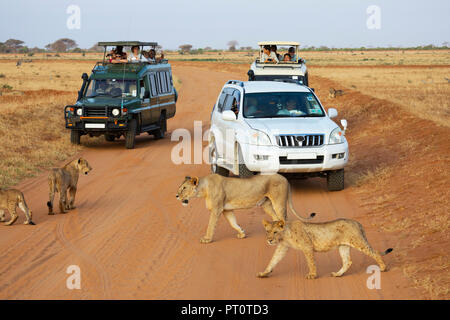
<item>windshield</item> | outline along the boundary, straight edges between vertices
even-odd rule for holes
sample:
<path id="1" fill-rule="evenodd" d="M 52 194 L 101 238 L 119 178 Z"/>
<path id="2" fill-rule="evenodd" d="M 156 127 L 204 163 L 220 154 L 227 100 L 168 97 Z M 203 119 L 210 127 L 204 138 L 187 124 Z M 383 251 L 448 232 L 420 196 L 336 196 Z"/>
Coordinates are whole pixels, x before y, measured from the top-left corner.
<path id="1" fill-rule="evenodd" d="M 89 98 L 99 96 L 124 97 L 137 97 L 137 80 L 109 79 L 102 79 L 100 80 L 91 80 L 88 85 L 85 96 Z"/>
<path id="2" fill-rule="evenodd" d="M 269 93 L 251 93 L 245 94 L 243 113 L 245 118 L 250 118 L 301 117 L 323 117 L 325 114 L 316 97 L 310 92 L 271 92 Z"/>

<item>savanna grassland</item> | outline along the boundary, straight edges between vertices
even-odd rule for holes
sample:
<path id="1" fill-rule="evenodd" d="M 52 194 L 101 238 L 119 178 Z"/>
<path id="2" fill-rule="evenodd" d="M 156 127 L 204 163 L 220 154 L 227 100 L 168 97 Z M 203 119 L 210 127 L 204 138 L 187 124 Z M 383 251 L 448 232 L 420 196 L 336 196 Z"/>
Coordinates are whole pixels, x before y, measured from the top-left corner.
<path id="1" fill-rule="evenodd" d="M 349 125 L 347 133 L 351 157 L 346 172 L 346 187 L 357 200 L 361 210 L 360 221 L 380 229 L 391 238 L 396 252 L 395 261 L 406 277 L 430 299 L 450 298 L 450 259 L 448 253 L 450 242 L 450 176 L 449 172 L 450 162 L 450 50 L 431 50 L 359 51 L 301 51 L 301 56 L 307 60 L 309 67 L 310 83 L 325 106 L 338 108 L 340 118 L 347 118 Z M 3 151 L 0 157 L 0 187 L 9 187 L 74 155 L 94 142 L 83 142 L 83 146 L 70 146 L 68 131 L 64 128 L 63 107 L 74 102 L 81 83 L 80 75 L 84 72 L 89 72 L 100 54 L 62 54 L 58 57 L 38 54 L 30 58 L 11 54 L 0 56 L 0 134 L 0 147 Z M 245 75 L 250 63 L 256 56 L 256 52 L 211 52 L 195 55 L 166 52 L 166 56 L 174 65 L 183 64 L 224 72 L 233 71 Z M 342 89 L 344 94 L 333 99 L 327 96 L 329 88 Z M 15 66 L 19 58 L 23 60 L 20 66 Z M 175 86 L 182 86 L 175 76 Z"/>

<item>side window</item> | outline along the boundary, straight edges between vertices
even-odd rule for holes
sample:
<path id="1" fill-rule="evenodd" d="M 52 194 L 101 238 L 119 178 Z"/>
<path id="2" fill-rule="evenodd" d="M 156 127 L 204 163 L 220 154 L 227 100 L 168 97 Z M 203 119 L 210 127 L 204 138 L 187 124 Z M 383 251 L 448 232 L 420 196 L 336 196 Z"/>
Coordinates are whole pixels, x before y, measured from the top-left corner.
<path id="1" fill-rule="evenodd" d="M 241 94 L 239 90 L 235 90 L 233 94 L 234 99 L 235 97 L 234 104 L 233 106 L 232 104 L 232 108 L 231 110 L 235 112 L 236 116 L 239 112 L 240 108 Z"/>
<path id="2" fill-rule="evenodd" d="M 231 110 L 233 105 L 235 101 L 235 98 L 231 95 L 227 94 L 227 97 L 224 104 L 223 111 L 230 110 Z"/>
<path id="3" fill-rule="evenodd" d="M 144 79 L 140 79 L 139 82 L 140 98 L 143 99 L 145 95 L 145 91 L 146 92 Z"/>
<path id="4" fill-rule="evenodd" d="M 161 86 L 160 89 L 160 93 L 163 93 L 161 94 L 167 93 L 167 85 L 166 76 L 165 72 L 159 72 L 160 82 Z"/>
<path id="5" fill-rule="evenodd" d="M 153 97 L 157 96 L 157 87 L 155 74 L 151 74 L 149 77 L 150 81 L 150 86 L 151 94 Z"/>
<path id="6" fill-rule="evenodd" d="M 222 91 L 221 95 L 220 95 L 217 107 L 218 108 L 218 112 L 221 113 L 223 110 L 225 99 L 227 95 L 226 95 L 225 91 Z"/>

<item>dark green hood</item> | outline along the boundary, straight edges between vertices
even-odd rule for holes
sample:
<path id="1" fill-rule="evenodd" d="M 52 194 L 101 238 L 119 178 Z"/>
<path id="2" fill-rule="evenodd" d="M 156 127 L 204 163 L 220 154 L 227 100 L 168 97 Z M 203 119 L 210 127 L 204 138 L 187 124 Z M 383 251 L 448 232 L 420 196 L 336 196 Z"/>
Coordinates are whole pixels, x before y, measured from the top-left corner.
<path id="1" fill-rule="evenodd" d="M 115 106 L 120 107 L 122 104 L 122 98 L 114 98 L 107 96 L 99 96 L 91 98 L 83 97 L 79 102 L 78 100 L 77 105 L 81 106 L 82 105 L 88 107 L 93 106 L 91 107 L 110 106 Z M 140 105 L 140 101 L 138 98 L 134 97 L 130 97 L 126 98 L 123 98 L 123 106 L 129 107 L 134 106 L 138 106 Z"/>

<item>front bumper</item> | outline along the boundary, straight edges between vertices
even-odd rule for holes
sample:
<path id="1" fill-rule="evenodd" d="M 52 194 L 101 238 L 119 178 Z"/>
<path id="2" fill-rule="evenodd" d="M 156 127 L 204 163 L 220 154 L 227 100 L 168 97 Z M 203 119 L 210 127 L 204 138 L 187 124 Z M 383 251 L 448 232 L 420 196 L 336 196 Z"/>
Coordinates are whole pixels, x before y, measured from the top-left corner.
<path id="1" fill-rule="evenodd" d="M 79 116 L 75 114 L 70 110 L 72 106 L 67 106 L 64 111 L 65 119 L 65 125 L 67 129 L 77 130 L 86 132 L 101 131 L 99 132 L 119 131 L 123 131 L 127 130 L 128 120 L 126 116 L 115 117 L 109 116 L 101 117 L 97 117 Z"/>
<path id="2" fill-rule="evenodd" d="M 244 144 L 240 145 L 244 162 L 249 170 L 257 172 L 281 172 L 304 173 L 323 172 L 341 169 L 347 164 L 349 155 L 348 144 L 346 141 L 344 143 L 331 145 L 324 145 L 320 147 L 301 148 L 272 146 L 259 146 Z"/>

